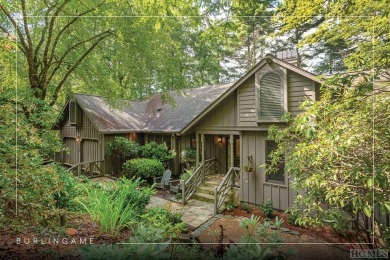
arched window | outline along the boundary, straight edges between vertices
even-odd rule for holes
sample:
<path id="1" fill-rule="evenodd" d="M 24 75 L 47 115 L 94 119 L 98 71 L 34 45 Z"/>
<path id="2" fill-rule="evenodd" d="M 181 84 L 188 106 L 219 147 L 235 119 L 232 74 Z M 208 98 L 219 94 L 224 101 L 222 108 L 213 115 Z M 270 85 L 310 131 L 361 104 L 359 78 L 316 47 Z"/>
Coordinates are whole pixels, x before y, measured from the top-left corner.
<path id="1" fill-rule="evenodd" d="M 282 81 L 279 75 L 276 73 L 271 72 L 266 74 L 261 78 L 260 82 L 259 101 L 259 106 L 258 117 L 261 121 L 261 119 L 280 119 L 284 113 L 284 106 L 283 108 L 284 101 L 284 97 Z"/>

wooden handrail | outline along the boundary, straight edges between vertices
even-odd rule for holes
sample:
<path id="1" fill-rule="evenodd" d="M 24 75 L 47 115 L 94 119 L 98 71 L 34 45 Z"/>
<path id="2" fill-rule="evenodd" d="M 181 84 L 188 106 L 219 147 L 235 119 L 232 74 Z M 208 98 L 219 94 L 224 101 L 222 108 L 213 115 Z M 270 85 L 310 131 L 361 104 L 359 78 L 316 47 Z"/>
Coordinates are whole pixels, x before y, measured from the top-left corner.
<path id="1" fill-rule="evenodd" d="M 100 173 L 101 170 L 99 165 L 97 164 L 105 161 L 104 160 L 96 160 L 98 161 L 94 161 L 82 162 L 72 166 L 72 167 L 66 170 L 66 171 L 70 171 L 75 169 L 76 167 L 77 169 L 77 175 L 80 176 L 83 168 L 84 172 L 89 172 L 91 178 L 94 173 L 95 173 L 95 167 Z M 88 165 L 84 168 L 82 166 L 84 165 Z M 91 167 L 94 166 L 94 168 Z"/>
<path id="2" fill-rule="evenodd" d="M 239 182 L 240 173 L 241 169 L 237 167 L 231 167 L 223 178 L 221 182 L 218 186 L 215 187 L 214 200 L 214 212 L 215 214 L 219 213 L 219 212 L 222 207 L 224 203 L 226 198 L 230 192 L 233 186 L 234 186 L 237 178 Z"/>
<path id="3" fill-rule="evenodd" d="M 198 167 L 187 181 L 183 181 L 181 182 L 182 186 L 182 204 L 186 204 L 191 197 L 195 192 L 199 186 L 204 182 L 205 176 L 208 172 L 205 172 L 210 169 L 213 164 L 216 164 L 217 158 L 212 158 L 214 159 L 209 159 L 204 161 L 200 163 Z"/>

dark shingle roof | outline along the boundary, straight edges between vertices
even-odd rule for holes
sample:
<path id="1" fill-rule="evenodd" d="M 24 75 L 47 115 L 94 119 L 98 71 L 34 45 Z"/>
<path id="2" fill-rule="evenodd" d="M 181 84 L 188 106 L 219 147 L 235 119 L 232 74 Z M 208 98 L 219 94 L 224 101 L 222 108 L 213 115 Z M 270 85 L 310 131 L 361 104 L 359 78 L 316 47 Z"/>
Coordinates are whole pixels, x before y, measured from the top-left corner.
<path id="1" fill-rule="evenodd" d="M 175 91 L 168 92 L 174 102 L 174 106 L 167 104 L 163 104 L 161 94 L 156 94 L 146 101 L 124 101 L 120 104 L 123 109 L 114 108 L 108 103 L 106 98 L 97 96 L 78 94 L 75 95 L 77 102 L 100 132 L 107 133 L 132 132 L 179 132 L 219 97 L 232 86 L 232 82 L 227 84 L 210 86 L 184 90 L 184 95 L 180 95 Z"/>
<path id="2" fill-rule="evenodd" d="M 130 130 L 137 130 L 142 128 L 143 120 L 145 116 L 145 110 L 148 102 L 132 101 L 122 101 L 120 105 L 123 109 L 114 108 L 110 106 L 106 98 L 92 95 L 75 94 L 75 98 L 80 106 L 100 132 L 127 132 Z"/>

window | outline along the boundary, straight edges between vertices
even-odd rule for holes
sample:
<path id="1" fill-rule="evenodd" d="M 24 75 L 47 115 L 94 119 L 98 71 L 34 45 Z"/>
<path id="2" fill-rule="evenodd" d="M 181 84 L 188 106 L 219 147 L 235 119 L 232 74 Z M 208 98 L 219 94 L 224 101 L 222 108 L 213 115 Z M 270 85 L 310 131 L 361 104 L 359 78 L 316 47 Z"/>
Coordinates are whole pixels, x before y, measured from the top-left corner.
<path id="1" fill-rule="evenodd" d="M 81 111 L 76 102 L 74 101 L 70 101 L 69 104 L 69 123 L 72 125 L 80 125 L 81 123 Z"/>
<path id="2" fill-rule="evenodd" d="M 283 115 L 285 111 L 284 106 L 284 87 L 280 75 L 274 72 L 270 72 L 261 77 L 259 83 L 259 95 L 258 100 L 259 104 L 258 109 L 258 120 L 279 120 Z"/>
<path id="3" fill-rule="evenodd" d="M 234 153 L 234 167 L 240 167 L 240 140 L 239 136 L 235 135 L 233 139 L 234 141 L 234 147 L 233 145 Z"/>
<path id="4" fill-rule="evenodd" d="M 167 145 L 168 150 L 171 150 L 171 136 L 169 135 L 161 135 L 156 134 L 156 135 L 151 134 L 149 135 L 148 136 L 148 141 L 151 142 L 153 141 L 157 143 L 157 144 L 161 144 L 165 143 L 166 147 Z"/>
<path id="5" fill-rule="evenodd" d="M 190 148 L 196 149 L 197 147 L 196 137 L 194 133 L 193 135 L 190 135 L 190 141 L 191 143 Z"/>
<path id="6" fill-rule="evenodd" d="M 284 165 L 284 159 L 283 159 L 278 162 L 278 168 L 279 168 L 277 172 L 271 174 L 267 174 L 266 177 L 266 181 L 274 182 L 278 182 L 282 184 L 284 184 L 285 180 Z M 271 160 L 270 155 L 272 151 L 276 150 L 277 146 L 278 145 L 274 142 L 276 141 L 268 140 L 266 142 L 266 164 L 269 165 L 271 164 Z"/>

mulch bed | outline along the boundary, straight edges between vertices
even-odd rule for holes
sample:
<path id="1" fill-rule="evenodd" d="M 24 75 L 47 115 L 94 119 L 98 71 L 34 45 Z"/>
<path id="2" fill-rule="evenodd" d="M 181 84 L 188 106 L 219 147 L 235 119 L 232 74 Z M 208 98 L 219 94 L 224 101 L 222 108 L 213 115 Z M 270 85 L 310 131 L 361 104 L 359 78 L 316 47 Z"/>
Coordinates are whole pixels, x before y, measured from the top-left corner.
<path id="1" fill-rule="evenodd" d="M 356 235 L 352 232 L 346 232 L 345 236 L 337 233 L 329 226 L 314 227 L 306 228 L 293 225 L 289 222 L 289 215 L 280 211 L 275 210 L 273 215 L 272 221 L 274 221 L 276 216 L 280 219 L 284 219 L 284 223 L 280 226 L 282 227 L 297 231 L 302 235 L 322 240 L 329 243 L 359 243 L 356 239 Z M 252 214 L 260 218 L 260 223 L 264 222 L 266 217 L 264 215 L 258 208 L 251 208 L 248 212 L 243 210 L 239 208 L 235 208 L 230 211 L 224 211 L 223 214 L 229 216 L 243 217 L 250 218 Z"/>

